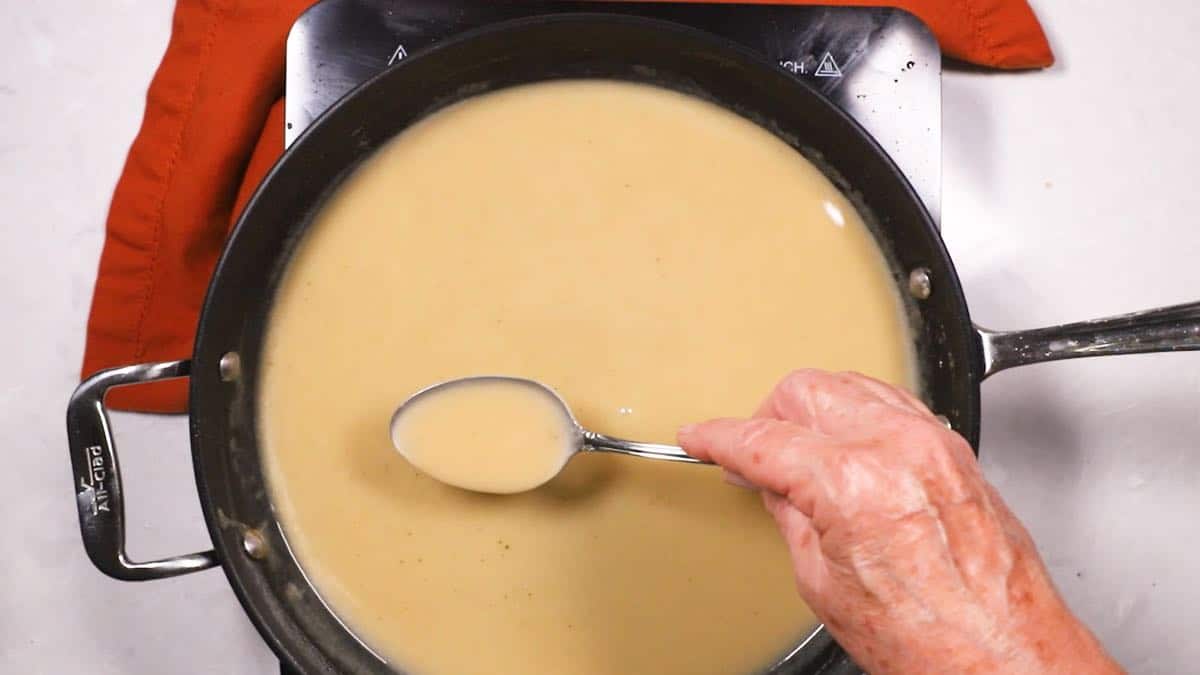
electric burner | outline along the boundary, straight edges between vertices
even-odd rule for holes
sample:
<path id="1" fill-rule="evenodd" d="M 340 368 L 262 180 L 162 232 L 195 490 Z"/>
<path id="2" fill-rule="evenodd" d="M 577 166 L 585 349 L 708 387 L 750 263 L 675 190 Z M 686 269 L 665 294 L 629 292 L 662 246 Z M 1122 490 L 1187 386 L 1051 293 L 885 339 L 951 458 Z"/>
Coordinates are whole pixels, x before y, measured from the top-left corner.
<path id="1" fill-rule="evenodd" d="M 817 89 L 866 128 L 901 168 L 937 222 L 940 218 L 941 184 L 941 53 L 935 37 L 919 19 L 900 9 L 748 4 L 583 2 L 548 0 L 323 0 L 304 13 L 293 26 L 286 45 L 285 144 L 290 145 L 316 118 L 342 96 L 382 70 L 439 41 L 465 31 L 496 22 L 542 14 L 581 11 L 634 14 L 677 22 L 724 36 L 760 52 Z"/>
<path id="2" fill-rule="evenodd" d="M 868 130 L 904 172 L 937 222 L 941 216 L 941 52 L 935 37 L 919 19 L 900 9 L 752 4 L 579 2 L 559 0 L 322 0 L 302 15 L 293 26 L 287 42 L 286 63 L 285 145 L 290 145 L 317 118 L 337 100 L 379 72 L 448 37 L 493 23 L 536 15 L 577 11 L 632 14 L 676 22 L 718 34 L 762 53 L 830 99 Z"/>

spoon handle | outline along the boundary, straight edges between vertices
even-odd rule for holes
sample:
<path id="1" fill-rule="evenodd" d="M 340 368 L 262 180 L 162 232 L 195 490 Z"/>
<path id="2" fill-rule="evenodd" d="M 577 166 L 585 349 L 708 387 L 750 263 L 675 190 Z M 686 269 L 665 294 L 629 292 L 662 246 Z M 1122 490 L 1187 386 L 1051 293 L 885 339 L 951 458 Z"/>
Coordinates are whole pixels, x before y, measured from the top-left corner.
<path id="1" fill-rule="evenodd" d="M 697 459 L 685 453 L 680 447 L 669 445 L 639 442 L 615 438 L 588 431 L 584 431 L 584 450 L 632 455 L 644 458 L 698 464 L 712 464 Z"/>

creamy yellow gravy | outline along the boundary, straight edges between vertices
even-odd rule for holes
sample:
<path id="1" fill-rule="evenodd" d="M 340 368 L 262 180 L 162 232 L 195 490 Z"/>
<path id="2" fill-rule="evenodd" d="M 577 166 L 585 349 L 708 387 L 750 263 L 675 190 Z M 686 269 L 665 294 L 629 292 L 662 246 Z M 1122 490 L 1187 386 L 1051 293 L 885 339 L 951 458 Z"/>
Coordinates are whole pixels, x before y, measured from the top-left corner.
<path id="1" fill-rule="evenodd" d="M 393 419 L 390 429 L 393 445 L 418 470 L 448 485 L 491 494 L 511 494 L 528 491 L 544 484 L 559 472 L 572 453 L 579 449 L 580 434 L 562 403 L 552 392 L 525 380 L 485 377 L 451 382 L 420 393 L 405 403 Z"/>
<path id="2" fill-rule="evenodd" d="M 562 393 L 584 426 L 631 438 L 670 443 L 678 425 L 714 416 L 749 414 L 779 377 L 797 366 L 858 370 L 894 383 L 914 385 L 905 320 L 884 261 L 854 209 L 814 166 L 770 133 L 734 114 L 691 97 L 630 83 L 568 81 L 533 85 L 481 96 L 436 113 L 394 139 L 344 183 L 314 223 L 281 283 L 271 319 L 258 401 L 264 458 L 278 516 L 305 571 L 335 612 L 395 667 L 429 675 L 662 673 L 692 675 L 750 672 L 764 667 L 809 633 L 814 619 L 795 593 L 787 552 L 755 495 L 726 486 L 715 469 L 588 455 L 572 460 L 559 477 L 532 493 L 513 496 L 479 495 L 451 488 L 418 472 L 392 448 L 387 427 L 396 406 L 412 392 L 436 381 L 497 372 L 540 380 Z"/>

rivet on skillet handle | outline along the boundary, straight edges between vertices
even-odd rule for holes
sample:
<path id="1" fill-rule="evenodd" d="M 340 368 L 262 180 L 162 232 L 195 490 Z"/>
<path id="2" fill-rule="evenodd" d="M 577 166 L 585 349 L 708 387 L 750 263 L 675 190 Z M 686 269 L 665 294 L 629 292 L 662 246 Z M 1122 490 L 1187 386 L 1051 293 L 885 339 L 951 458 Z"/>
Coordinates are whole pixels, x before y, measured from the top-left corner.
<path id="1" fill-rule="evenodd" d="M 1200 301 L 1102 319 L 1026 331 L 1000 332 L 977 328 L 983 355 L 984 378 L 1008 368 L 1056 360 L 1111 355 L 1200 350 Z"/>
<path id="2" fill-rule="evenodd" d="M 67 413 L 68 442 L 74 474 L 74 485 L 82 537 L 87 554 L 98 569 L 119 580 L 138 581 L 165 578 L 207 569 L 218 564 L 214 550 L 147 562 L 132 562 L 126 554 L 122 490 L 117 455 L 103 398 L 110 388 L 146 382 L 186 377 L 191 373 L 189 360 L 129 366 L 103 371 L 83 382 L 72 396 Z"/>

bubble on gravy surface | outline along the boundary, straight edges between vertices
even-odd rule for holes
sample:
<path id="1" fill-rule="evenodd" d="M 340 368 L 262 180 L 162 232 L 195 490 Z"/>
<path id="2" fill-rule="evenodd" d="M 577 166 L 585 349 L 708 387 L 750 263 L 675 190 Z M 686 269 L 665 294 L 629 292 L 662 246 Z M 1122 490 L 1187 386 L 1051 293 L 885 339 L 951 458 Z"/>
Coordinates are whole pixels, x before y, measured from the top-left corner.
<path id="1" fill-rule="evenodd" d="M 493 494 L 513 494 L 534 489 L 552 478 L 559 472 L 574 450 L 578 432 L 558 398 L 551 392 L 528 382 L 499 378 L 482 378 L 452 383 L 422 392 L 408 402 L 393 420 L 391 430 L 393 444 L 412 465 L 424 473 L 446 484 L 464 489 Z"/>
<path id="2" fill-rule="evenodd" d="M 897 384 L 914 386 L 914 358 L 902 307 L 883 257 L 855 209 L 811 163 L 770 133 L 724 109 L 685 95 L 628 82 L 562 81 L 509 89 L 467 100 L 421 121 L 379 150 L 331 197 L 301 243 L 278 289 L 270 322 L 258 399 L 263 458 L 277 515 L 306 574 L 338 616 L 398 669 L 425 675 L 603 675 L 633 673 L 720 675 L 761 671 L 809 634 L 815 620 L 795 591 L 787 550 L 756 495 L 723 484 L 719 470 L 588 453 L 570 461 L 559 476 L 535 491 L 512 496 L 479 495 L 447 486 L 417 471 L 392 448 L 387 428 L 397 403 L 431 382 L 497 372 L 543 381 L 563 395 L 584 427 L 640 440 L 672 443 L 677 426 L 709 417 L 751 414 L 777 380 L 795 366 L 856 370 Z"/>

